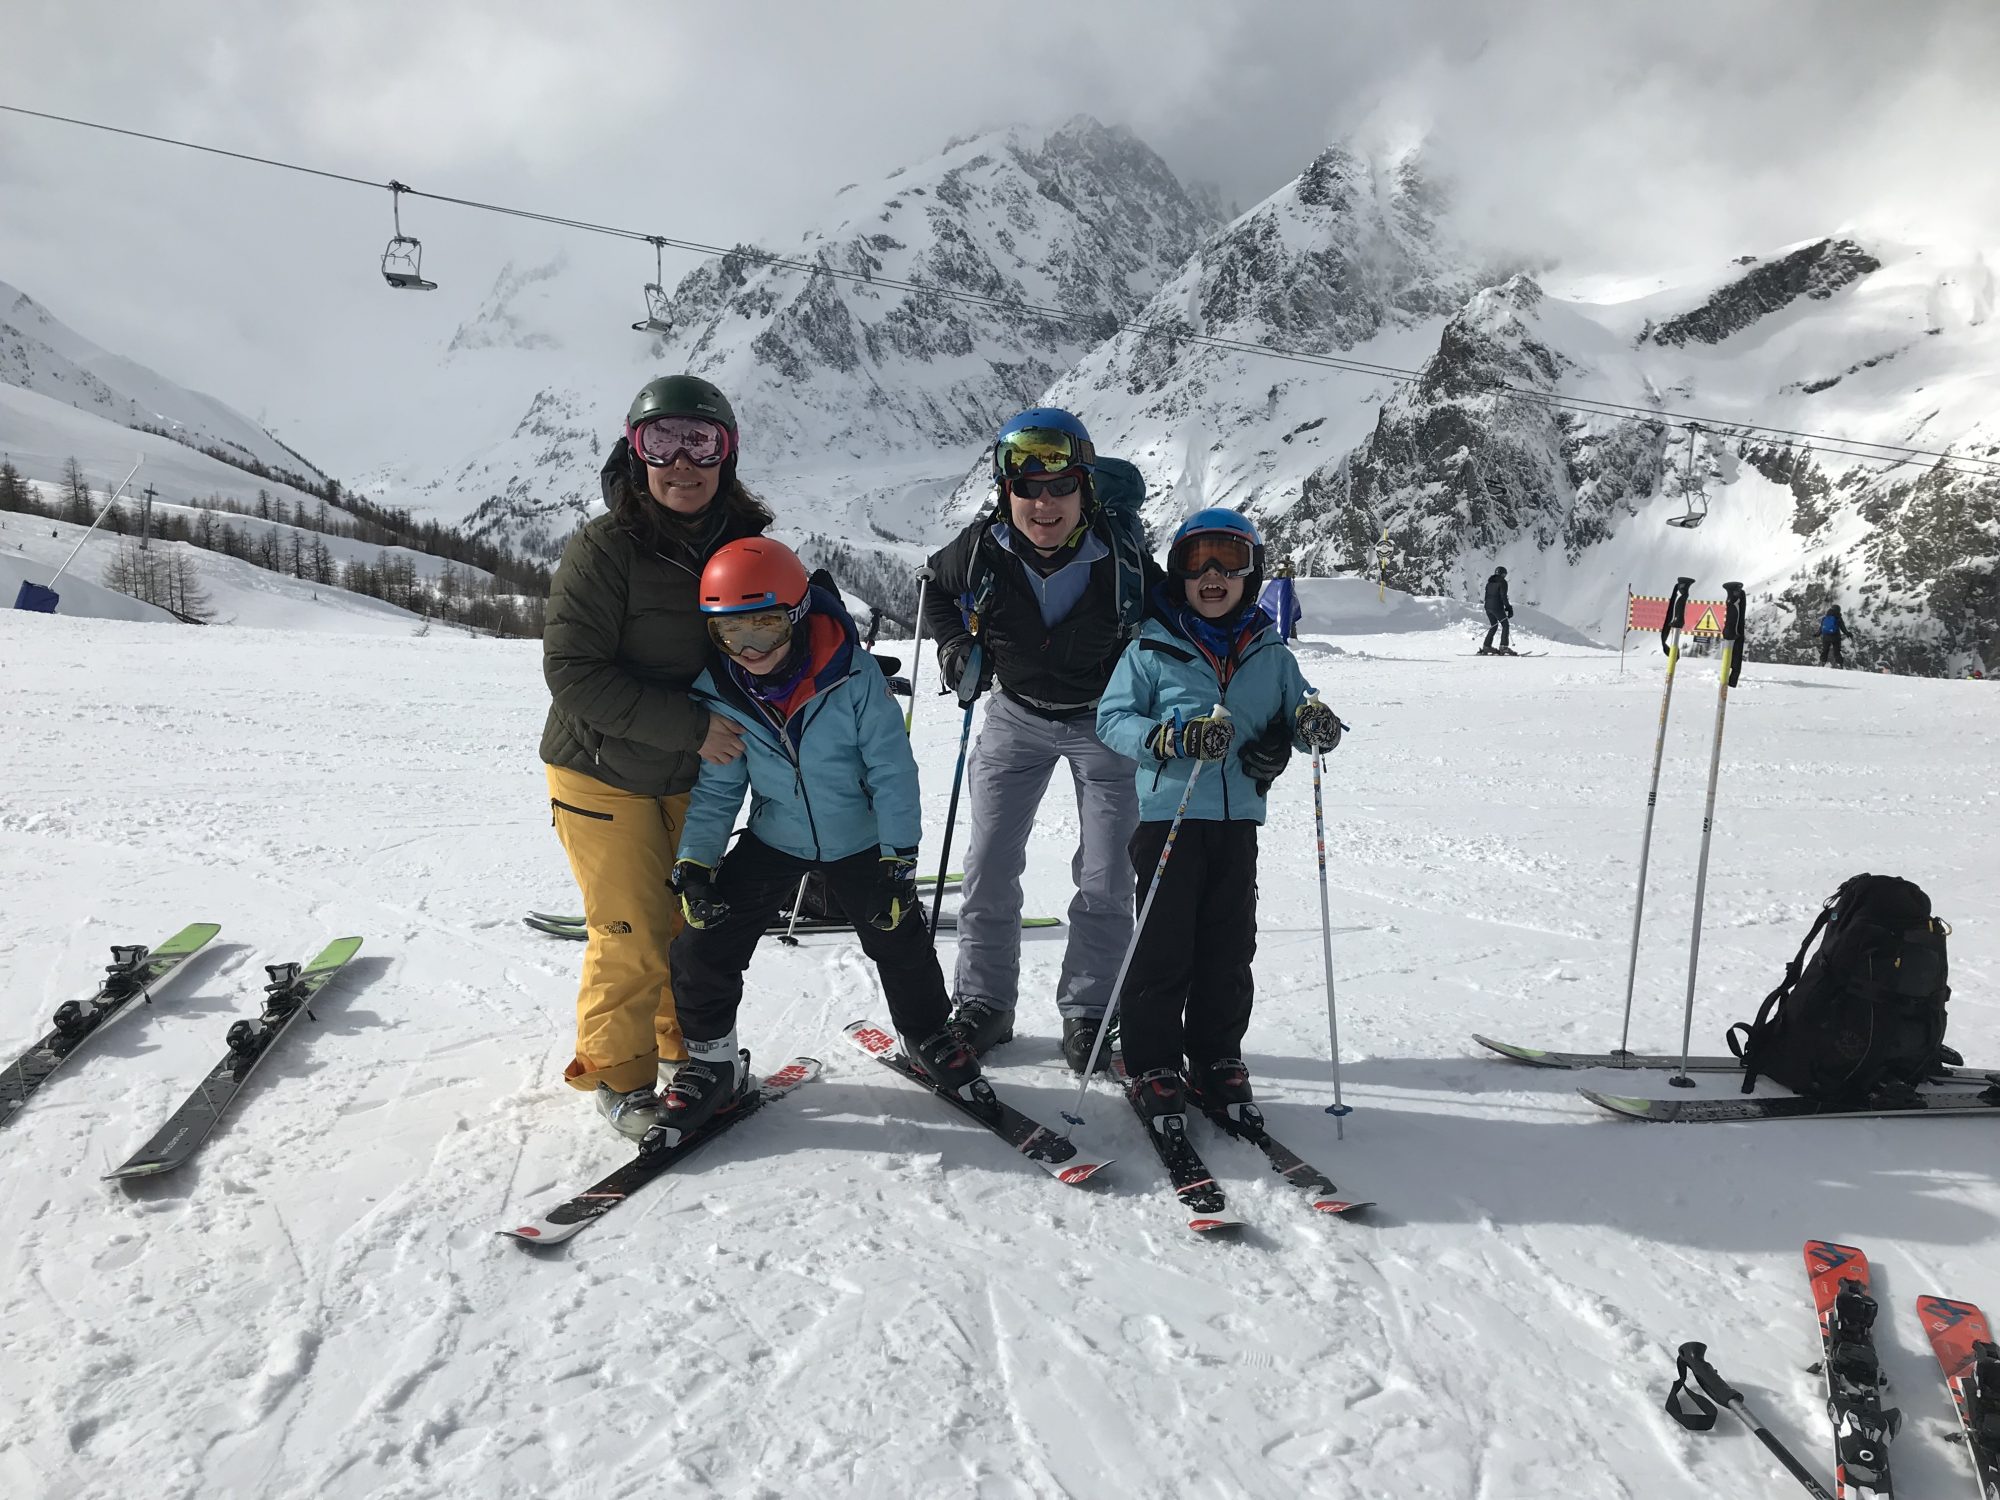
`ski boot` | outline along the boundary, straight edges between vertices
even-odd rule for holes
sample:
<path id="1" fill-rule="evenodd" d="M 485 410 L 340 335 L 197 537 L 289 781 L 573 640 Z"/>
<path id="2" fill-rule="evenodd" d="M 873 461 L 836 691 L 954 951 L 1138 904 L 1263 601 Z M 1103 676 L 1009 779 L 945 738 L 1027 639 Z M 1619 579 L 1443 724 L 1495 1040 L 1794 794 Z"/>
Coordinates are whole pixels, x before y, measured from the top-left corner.
<path id="1" fill-rule="evenodd" d="M 1232 1135 L 1255 1137 L 1263 1132 L 1264 1123 L 1255 1102 L 1247 1067 L 1240 1058 L 1218 1059 L 1202 1068 L 1191 1068 L 1187 1083 L 1190 1100 L 1217 1126 Z"/>
<path id="2" fill-rule="evenodd" d="M 948 1023 L 949 1028 L 958 1034 L 975 1053 L 982 1056 L 993 1047 L 1011 1040 L 1013 1036 L 1013 1013 L 1011 1009 L 1001 1009 L 984 1000 L 970 999 L 959 1002 Z"/>
<path id="3" fill-rule="evenodd" d="M 1102 1026 L 1102 1017 L 1067 1017 L 1063 1019 L 1062 1050 L 1066 1062 L 1072 1072 L 1080 1075 L 1085 1071 Z M 1115 1018 L 1104 1036 L 1103 1045 L 1098 1050 L 1098 1071 L 1109 1071 L 1118 1047 L 1118 1029 Z"/>
<path id="4" fill-rule="evenodd" d="M 597 1110 L 618 1133 L 632 1140 L 642 1140 L 659 1121 L 659 1098 L 654 1088 L 645 1086 L 623 1092 L 611 1090 L 607 1085 L 599 1083 L 594 1091 Z"/>
<path id="5" fill-rule="evenodd" d="M 972 1047 L 958 1031 L 948 1026 L 923 1041 L 913 1044 L 903 1041 L 905 1053 L 940 1089 L 972 1102 L 979 1102 L 977 1086 L 983 1083 L 979 1059 Z"/>
<path id="6" fill-rule="evenodd" d="M 1186 1128 L 1184 1086 L 1181 1075 L 1169 1069 L 1157 1069 L 1131 1079 L 1126 1086 L 1127 1095 L 1136 1111 L 1155 1134 L 1170 1143 L 1186 1144 Z"/>
<path id="7" fill-rule="evenodd" d="M 689 1059 L 679 1069 L 658 1102 L 656 1127 L 644 1137 L 646 1148 L 678 1145 L 701 1130 L 717 1115 L 737 1106 L 749 1089 L 749 1052 L 737 1050 L 735 1032 L 715 1042 L 689 1042 Z"/>

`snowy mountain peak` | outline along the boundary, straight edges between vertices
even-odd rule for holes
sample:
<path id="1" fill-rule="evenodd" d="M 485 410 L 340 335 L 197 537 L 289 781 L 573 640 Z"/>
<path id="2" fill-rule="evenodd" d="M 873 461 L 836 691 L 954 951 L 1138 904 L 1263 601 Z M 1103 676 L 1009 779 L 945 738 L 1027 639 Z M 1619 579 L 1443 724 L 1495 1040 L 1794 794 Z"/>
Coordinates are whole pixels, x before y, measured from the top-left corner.
<path id="1" fill-rule="evenodd" d="M 448 357 L 472 350 L 496 348 L 531 350 L 560 349 L 564 342 L 557 330 L 564 321 L 550 305 L 550 295 L 568 267 L 567 254 L 559 253 L 543 264 L 518 268 L 511 260 L 504 265 L 482 305 L 456 329 L 445 350 Z"/>
<path id="2" fill-rule="evenodd" d="M 1120 333 L 1094 351 L 1050 391 L 1048 399 L 1086 413 L 1101 448 L 1130 457 L 1145 470 L 1159 499 L 1159 525 L 1204 504 L 1242 504 L 1273 488 L 1295 487 L 1305 474 L 1360 439 L 1389 387 L 1362 374 L 1186 342 L 1185 334 L 1326 355 L 1371 349 L 1363 358 L 1413 364 L 1435 338 L 1435 330 L 1487 277 L 1449 225 L 1447 195 L 1426 168 L 1423 141 L 1413 138 L 1389 143 L 1339 142 L 1319 152 L 1300 175 L 1210 238 L 1138 316 L 1149 331 Z M 976 502 L 974 483 L 957 496 L 959 509 Z"/>

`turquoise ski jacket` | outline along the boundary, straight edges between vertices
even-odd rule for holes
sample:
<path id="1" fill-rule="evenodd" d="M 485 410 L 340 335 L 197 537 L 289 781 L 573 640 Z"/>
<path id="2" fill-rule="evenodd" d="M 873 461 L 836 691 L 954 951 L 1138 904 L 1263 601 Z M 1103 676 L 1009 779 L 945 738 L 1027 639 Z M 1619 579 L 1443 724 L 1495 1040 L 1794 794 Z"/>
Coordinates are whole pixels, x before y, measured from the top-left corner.
<path id="1" fill-rule="evenodd" d="M 1182 721 L 1208 713 L 1220 701 L 1234 720 L 1235 740 L 1224 759 L 1204 766 L 1186 813 L 1189 820 L 1264 822 L 1267 803 L 1241 765 L 1239 751 L 1281 718 L 1288 723 L 1311 690 L 1269 616 L 1252 608 L 1247 639 L 1238 640 L 1236 663 L 1226 688 L 1206 653 L 1176 627 L 1171 617 L 1155 612 L 1123 653 L 1100 700 L 1096 727 L 1104 743 L 1139 763 L 1136 778 L 1142 821 L 1168 821 L 1173 817 L 1196 762 L 1191 759 L 1158 760 L 1144 742 L 1159 722 L 1177 714 Z"/>
<path id="2" fill-rule="evenodd" d="M 921 835 L 918 771 L 902 721 L 878 664 L 860 645 L 854 623 L 831 593 L 815 588 L 812 595 L 812 612 L 830 616 L 841 626 L 844 639 L 815 674 L 813 697 L 783 722 L 735 682 L 726 665 L 713 661 L 690 689 L 693 699 L 743 726 L 745 754 L 725 765 L 702 762 L 692 795 L 677 857 L 718 868 L 747 790 L 750 796 L 749 831 L 770 847 L 809 861 L 834 861 L 876 846 L 882 853 L 915 852 Z"/>

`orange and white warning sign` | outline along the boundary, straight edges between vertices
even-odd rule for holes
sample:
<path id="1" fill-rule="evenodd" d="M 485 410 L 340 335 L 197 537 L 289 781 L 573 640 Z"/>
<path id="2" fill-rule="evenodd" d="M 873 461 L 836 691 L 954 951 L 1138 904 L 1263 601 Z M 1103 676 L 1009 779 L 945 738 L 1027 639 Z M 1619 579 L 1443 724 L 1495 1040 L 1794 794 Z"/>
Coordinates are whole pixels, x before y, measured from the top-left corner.
<path id="1" fill-rule="evenodd" d="M 1721 637 L 1726 619 L 1726 605 L 1724 601 L 1689 600 L 1685 608 L 1684 629 L 1687 634 Z M 1658 632 L 1664 626 L 1669 598 L 1662 596 L 1631 595 L 1629 599 L 1627 629 L 1633 631 Z"/>

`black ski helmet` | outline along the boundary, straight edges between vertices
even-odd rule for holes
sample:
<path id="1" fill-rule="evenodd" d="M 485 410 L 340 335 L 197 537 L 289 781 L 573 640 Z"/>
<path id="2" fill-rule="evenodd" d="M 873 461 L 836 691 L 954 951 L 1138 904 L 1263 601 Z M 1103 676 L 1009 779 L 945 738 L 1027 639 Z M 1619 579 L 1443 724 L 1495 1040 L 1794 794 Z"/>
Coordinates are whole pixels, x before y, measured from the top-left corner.
<path id="1" fill-rule="evenodd" d="M 683 374 L 655 378 L 642 388 L 629 406 L 625 431 L 630 482 L 642 495 L 648 488 L 645 465 L 638 452 L 634 435 L 639 425 L 655 418 L 668 415 L 701 417 L 721 424 L 730 434 L 730 450 L 720 470 L 717 493 L 727 493 L 736 479 L 740 442 L 735 414 L 726 396 L 713 383 L 693 375 Z"/>

